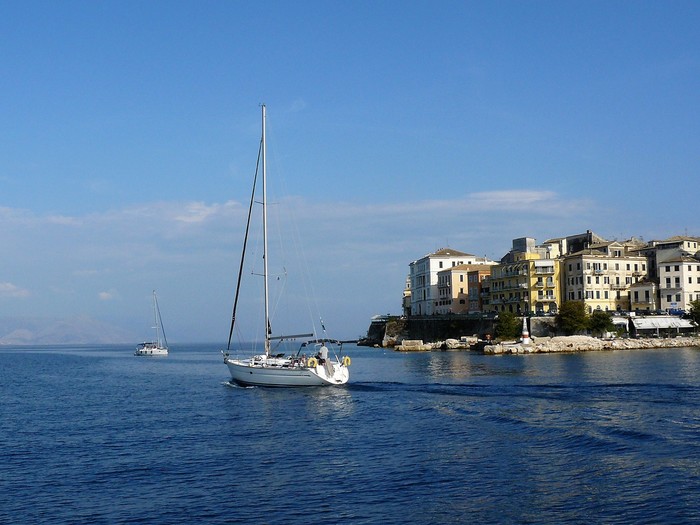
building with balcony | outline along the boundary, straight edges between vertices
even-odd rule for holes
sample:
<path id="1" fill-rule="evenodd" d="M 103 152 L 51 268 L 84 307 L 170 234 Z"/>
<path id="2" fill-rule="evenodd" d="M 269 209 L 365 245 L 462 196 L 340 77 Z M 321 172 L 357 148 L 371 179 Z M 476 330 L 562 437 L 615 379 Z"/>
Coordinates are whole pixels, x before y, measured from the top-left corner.
<path id="1" fill-rule="evenodd" d="M 629 248 L 623 243 L 612 241 L 592 245 L 588 248 L 564 257 L 564 300 L 583 301 L 590 312 L 595 310 L 610 311 L 627 311 L 631 310 L 630 289 L 633 284 L 642 281 L 647 277 L 648 264 L 645 256 L 628 254 Z"/>
<path id="2" fill-rule="evenodd" d="M 495 264 L 493 261 L 449 248 L 444 248 L 427 255 L 409 264 L 410 271 L 409 275 L 410 283 L 410 315 L 432 315 L 443 311 L 445 305 L 439 303 L 448 301 L 445 283 L 439 290 L 438 281 L 438 273 L 460 265 Z"/>
<path id="3" fill-rule="evenodd" d="M 648 313 L 656 312 L 660 308 L 659 303 L 658 284 L 651 279 L 644 279 L 630 285 L 630 310 L 641 313 L 649 312 Z"/>
<path id="4" fill-rule="evenodd" d="M 500 312 L 507 311 L 520 315 L 528 313 L 544 314 L 557 312 L 562 299 L 559 256 L 561 252 L 561 243 L 557 241 L 549 241 L 541 245 L 536 245 L 535 239 L 526 237 L 512 240 L 512 248 L 501 260 L 500 264 L 493 267 L 488 282 L 483 287 L 488 288 L 489 296 L 483 307 L 485 311 Z"/>
<path id="5" fill-rule="evenodd" d="M 508 262 L 497 265 L 492 268 L 489 284 L 489 293 L 488 310 L 496 312 L 508 311 L 517 315 L 532 314 L 556 313 L 561 302 L 560 270 L 561 266 L 559 259 L 542 259 L 540 253 L 511 252 Z"/>

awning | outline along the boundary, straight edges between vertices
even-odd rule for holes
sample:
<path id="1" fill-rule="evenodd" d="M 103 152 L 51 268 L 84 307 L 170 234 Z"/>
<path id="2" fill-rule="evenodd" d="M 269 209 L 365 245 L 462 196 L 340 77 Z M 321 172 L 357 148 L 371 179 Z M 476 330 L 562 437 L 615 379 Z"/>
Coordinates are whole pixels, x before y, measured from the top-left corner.
<path id="1" fill-rule="evenodd" d="M 630 318 L 636 329 L 641 330 L 664 329 L 674 328 L 675 329 L 691 329 L 695 327 L 690 320 L 672 316 L 653 316 L 655 317 Z"/>

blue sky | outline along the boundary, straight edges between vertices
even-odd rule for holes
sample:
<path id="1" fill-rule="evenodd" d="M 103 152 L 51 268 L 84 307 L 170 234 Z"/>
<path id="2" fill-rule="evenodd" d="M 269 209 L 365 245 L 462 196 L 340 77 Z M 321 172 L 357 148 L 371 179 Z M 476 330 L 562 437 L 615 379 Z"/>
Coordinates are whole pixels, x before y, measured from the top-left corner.
<path id="1" fill-rule="evenodd" d="M 343 338 L 362 335 L 373 313 L 397 313 L 409 262 L 444 246 L 497 259 L 510 249 L 512 238 L 528 236 L 539 240 L 591 230 L 607 238 L 664 238 L 678 234 L 699 235 L 697 204 L 700 157 L 700 2 L 576 2 L 362 1 L 242 2 L 224 1 L 16 2 L 0 1 L 0 319 L 91 317 L 138 339 L 149 335 L 150 291 L 157 288 L 169 339 L 176 341 L 217 341 L 226 339 L 244 218 L 259 136 L 259 103 L 267 103 L 271 167 L 284 175 L 286 203 L 292 201 L 327 329 Z"/>

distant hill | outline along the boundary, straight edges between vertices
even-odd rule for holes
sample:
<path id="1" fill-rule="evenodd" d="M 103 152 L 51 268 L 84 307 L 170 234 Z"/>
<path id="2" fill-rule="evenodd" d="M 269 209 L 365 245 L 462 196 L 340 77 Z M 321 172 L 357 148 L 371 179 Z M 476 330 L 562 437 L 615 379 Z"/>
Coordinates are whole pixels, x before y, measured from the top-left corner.
<path id="1" fill-rule="evenodd" d="M 108 344 L 131 343 L 136 341 L 136 337 L 125 330 L 91 318 L 86 316 L 65 319 L 29 318 L 0 318 L 0 344 L 9 345 L 76 344 Z"/>

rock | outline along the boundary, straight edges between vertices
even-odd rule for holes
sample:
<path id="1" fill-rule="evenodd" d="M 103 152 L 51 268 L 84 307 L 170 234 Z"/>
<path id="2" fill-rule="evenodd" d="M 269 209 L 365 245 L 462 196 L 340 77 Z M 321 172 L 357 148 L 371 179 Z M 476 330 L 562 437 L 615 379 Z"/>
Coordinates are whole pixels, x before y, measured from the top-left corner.
<path id="1" fill-rule="evenodd" d="M 403 352 L 412 351 L 429 351 L 434 349 L 433 345 L 428 344 L 424 344 L 423 340 L 410 340 L 404 339 L 401 344 L 395 347 L 395 351 L 405 351 Z"/>
<path id="2" fill-rule="evenodd" d="M 666 339 L 619 339 L 607 340 L 584 336 L 563 336 L 546 339 L 541 338 L 534 344 L 526 345 L 511 343 L 501 343 L 484 346 L 482 351 L 486 354 L 499 354 L 508 353 L 513 354 L 536 353 L 571 352 L 631 349 L 689 347 L 700 346 L 700 337 L 694 336 L 685 336 Z"/>

